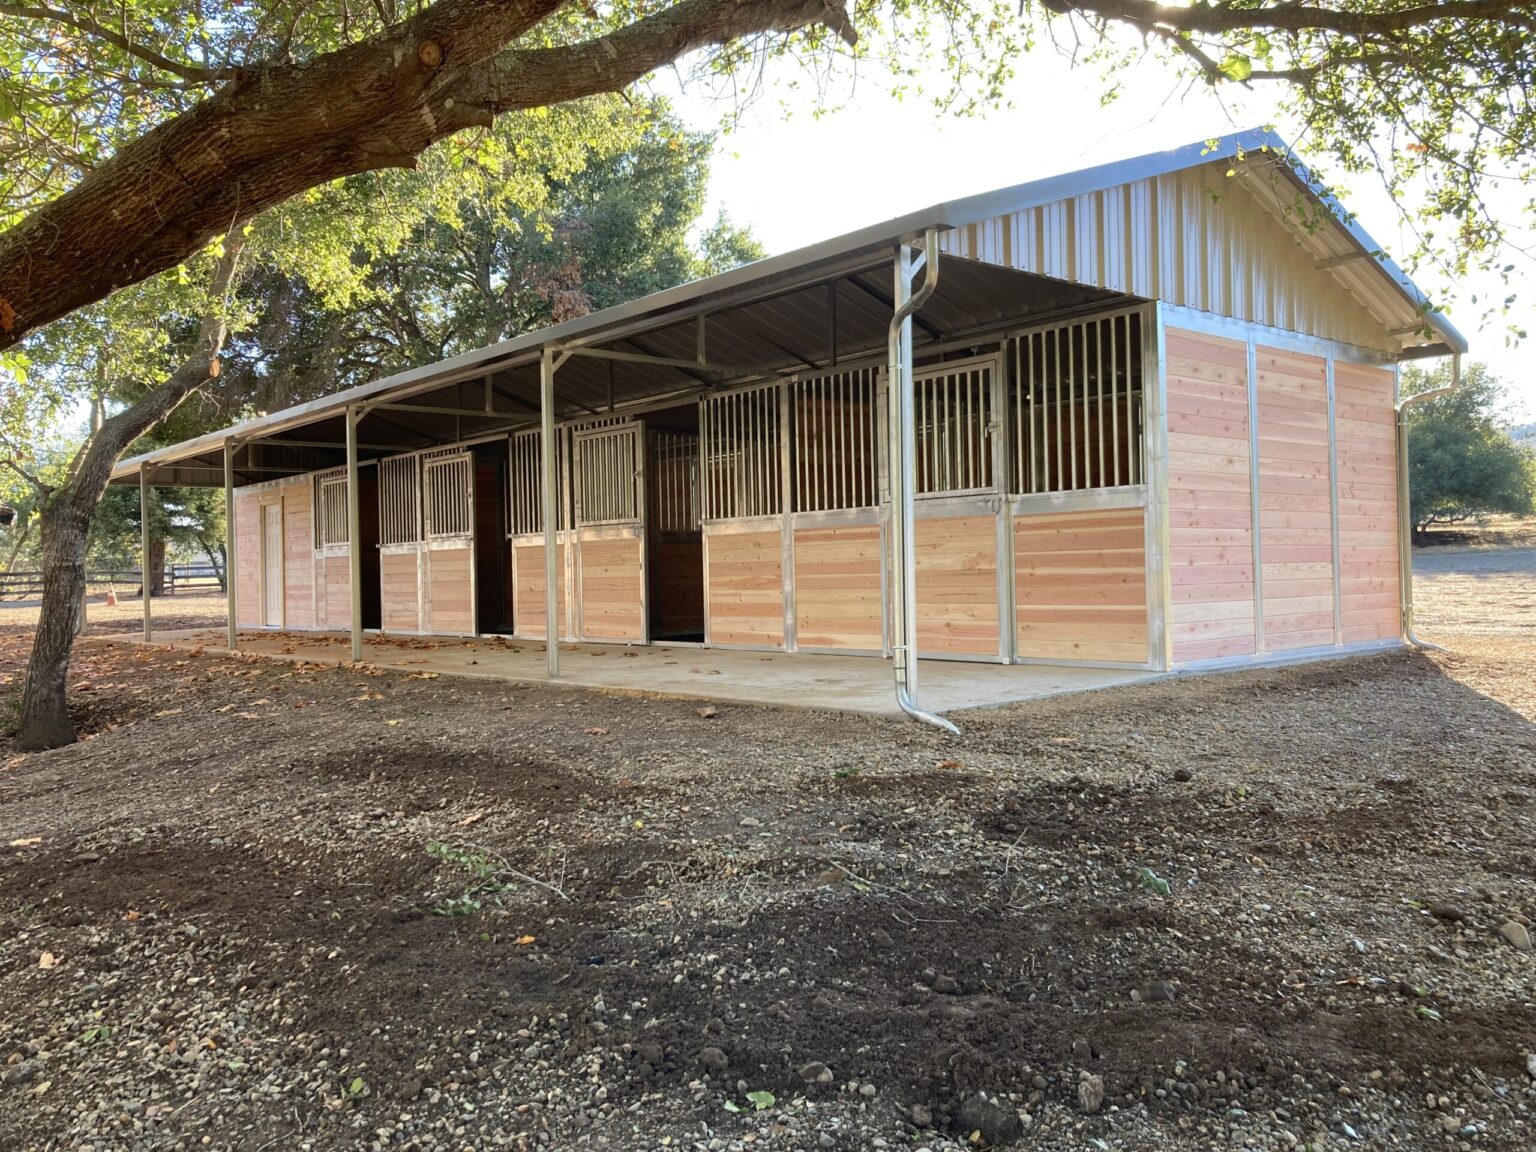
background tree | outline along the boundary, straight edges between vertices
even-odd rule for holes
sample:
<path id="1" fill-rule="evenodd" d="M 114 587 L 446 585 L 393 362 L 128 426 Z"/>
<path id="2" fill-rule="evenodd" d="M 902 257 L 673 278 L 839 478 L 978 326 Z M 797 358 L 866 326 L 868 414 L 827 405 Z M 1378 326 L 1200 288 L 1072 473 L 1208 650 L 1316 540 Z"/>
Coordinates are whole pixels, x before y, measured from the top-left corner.
<path id="1" fill-rule="evenodd" d="M 1429 399 L 1409 409 L 1410 515 L 1416 542 L 1422 543 L 1430 528 L 1500 514 L 1523 516 L 1536 514 L 1536 452 L 1516 442 L 1500 424 L 1500 410 L 1505 396 L 1501 383 L 1480 363 L 1466 366 L 1460 387 L 1444 396 Z M 1403 371 L 1402 389 L 1408 395 L 1450 383 L 1450 367 L 1444 364 L 1433 371 L 1410 367 Z"/>

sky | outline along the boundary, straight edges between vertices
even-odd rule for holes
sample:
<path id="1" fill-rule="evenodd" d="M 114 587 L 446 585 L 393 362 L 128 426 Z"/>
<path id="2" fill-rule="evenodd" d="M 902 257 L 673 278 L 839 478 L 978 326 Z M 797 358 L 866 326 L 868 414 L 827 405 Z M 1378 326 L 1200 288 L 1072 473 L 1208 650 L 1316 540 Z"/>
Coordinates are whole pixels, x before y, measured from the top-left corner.
<path id="1" fill-rule="evenodd" d="M 1272 124 L 1288 140 L 1297 139 L 1269 95 L 1216 97 L 1205 84 L 1192 87 L 1152 60 L 1120 75 L 1122 94 L 1108 105 L 1101 104 L 1102 78 L 1090 65 L 1074 69 L 1051 48 L 1033 51 L 1006 93 L 1010 104 L 975 118 L 938 113 L 929 99 L 892 97 L 876 64 L 867 64 L 854 85 L 835 92 L 841 106 L 816 118 L 808 113 L 805 91 L 787 86 L 797 77 L 787 65 L 769 74 L 764 92 L 717 142 L 705 220 L 723 208 L 737 225 L 749 226 L 770 253 L 782 252 L 950 199 L 1102 163 L 1189 144 L 1235 130 Z M 1507 291 L 1494 276 L 1476 278 L 1451 290 L 1430 273 L 1416 276 L 1421 287 L 1439 302 L 1472 344 L 1471 358 L 1485 360 L 1509 386 L 1512 420 L 1536 420 L 1536 341 L 1508 348 L 1504 328 L 1512 319 L 1536 335 L 1536 263 L 1516 286 L 1517 309 L 1485 332 L 1477 329 L 1483 310 L 1470 297 L 1502 299 Z M 1411 251 L 1399 214 L 1379 184 L 1342 181 L 1343 201 L 1377 242 L 1400 261 Z M 657 81 L 691 128 L 717 129 L 729 106 L 677 77 Z"/>

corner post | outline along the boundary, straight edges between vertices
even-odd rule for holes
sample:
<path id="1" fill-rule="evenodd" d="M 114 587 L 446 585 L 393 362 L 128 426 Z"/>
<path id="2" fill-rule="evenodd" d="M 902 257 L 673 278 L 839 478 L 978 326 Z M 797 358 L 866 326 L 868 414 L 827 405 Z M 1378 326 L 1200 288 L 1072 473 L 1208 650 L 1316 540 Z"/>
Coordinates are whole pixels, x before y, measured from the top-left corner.
<path id="1" fill-rule="evenodd" d="M 141 523 L 141 572 L 142 594 L 142 618 L 143 640 L 147 643 L 151 642 L 152 632 L 150 584 L 149 568 L 151 552 L 149 517 L 149 488 L 146 468 L 141 467 L 139 475 L 139 503 Z"/>
<path id="2" fill-rule="evenodd" d="M 233 652 L 237 646 L 238 610 L 238 568 L 236 518 L 233 475 L 236 444 L 233 440 L 226 440 L 224 446 L 224 460 L 226 535 L 225 581 L 227 604 L 227 647 Z"/>
<path id="3" fill-rule="evenodd" d="M 350 611 L 351 657 L 353 662 L 361 662 L 363 654 L 362 602 L 361 597 L 361 522 L 358 468 L 358 445 L 357 428 L 359 419 L 356 407 L 349 407 L 346 412 L 345 428 L 346 434 L 347 500 Z"/>
<path id="4" fill-rule="evenodd" d="M 546 345 L 542 350 L 540 362 L 541 470 L 541 511 L 545 537 L 544 560 L 547 673 L 551 680 L 559 677 L 558 565 L 557 478 L 557 448 L 555 437 L 554 380 L 556 368 L 553 349 Z"/>

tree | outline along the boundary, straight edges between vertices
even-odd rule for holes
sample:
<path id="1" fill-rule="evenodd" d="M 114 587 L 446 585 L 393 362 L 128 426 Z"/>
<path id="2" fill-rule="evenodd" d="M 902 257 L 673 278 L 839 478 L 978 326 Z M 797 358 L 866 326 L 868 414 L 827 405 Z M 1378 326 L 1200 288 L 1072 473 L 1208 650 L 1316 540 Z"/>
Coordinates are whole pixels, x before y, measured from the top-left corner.
<path id="1" fill-rule="evenodd" d="M 1530 5 L 1519 0 L 1331 0 L 1225 0 L 1182 7 L 1128 0 L 859 0 L 851 16 L 840 0 L 617 0 L 600 6 L 552 0 L 374 0 L 256 0 L 236 5 L 205 5 L 199 0 L 0 0 L 0 253 L 0 351 L 14 372 L 25 367 L 17 342 L 53 321 L 188 262 L 222 235 L 224 256 L 237 251 L 248 222 L 355 174 L 413 167 L 437 144 L 485 130 L 511 111 L 549 114 L 586 96 L 621 92 L 650 72 L 699 52 L 703 69 L 734 75 L 778 54 L 824 60 L 861 49 L 857 27 L 899 76 L 911 73 L 913 59 L 943 60 L 953 78 L 952 102 L 979 83 L 981 100 L 996 99 L 1016 60 L 1043 35 L 1089 41 L 1102 65 L 1146 49 L 1126 47 L 1125 31 L 1212 84 L 1286 83 L 1315 143 L 1351 168 L 1377 163 L 1399 191 L 1454 227 L 1444 240 L 1425 229 L 1420 249 L 1457 261 L 1487 256 L 1502 232 L 1481 191 L 1499 175 L 1529 176 L 1533 136 L 1532 106 L 1504 94 L 1528 92 L 1535 68 Z M 49 588 L 29 670 L 18 742 L 26 748 L 72 739 L 63 693 L 90 517 L 119 452 L 218 372 L 234 261 L 219 257 L 220 272 L 182 367 L 98 429 L 41 513 Z M 1394 151 L 1380 160 L 1362 143 L 1389 127 Z"/>
<path id="2" fill-rule="evenodd" d="M 1416 541 L 1422 543 L 1430 528 L 1438 524 L 1452 524 L 1496 514 L 1531 515 L 1536 512 L 1536 452 L 1519 444 L 1498 424 L 1498 410 L 1504 395 L 1501 384 L 1483 364 L 1473 363 L 1466 368 L 1459 388 L 1413 406 L 1409 410 L 1410 516 Z M 1432 372 L 1410 367 L 1403 372 L 1402 387 L 1407 395 L 1450 384 L 1450 369 L 1444 365 Z"/>
<path id="3" fill-rule="evenodd" d="M 4 233 L 0 233 L 0 350 L 53 319 L 184 261 L 217 235 L 298 194 L 354 173 L 411 165 L 432 145 L 515 110 L 548 108 L 593 94 L 620 92 L 653 70 L 705 49 L 707 68 L 738 72 L 766 54 L 803 53 L 820 59 L 859 44 L 858 27 L 897 73 L 911 73 L 913 58 L 944 60 L 959 91 L 993 99 L 1020 56 L 1045 35 L 1095 45 L 1101 64 L 1152 50 L 1213 84 L 1284 83 L 1315 144 L 1351 168 L 1380 164 L 1401 193 L 1452 226 L 1444 238 L 1425 232 L 1425 244 L 1455 260 L 1486 251 L 1502 229 L 1482 195 L 1492 177 L 1529 175 L 1534 115 L 1529 102 L 1504 96 L 1528 90 L 1536 64 L 1531 42 L 1536 18 L 1523 0 L 1341 0 L 1309 5 L 1286 0 L 1226 0 L 1187 6 L 1144 0 L 858 0 L 851 16 L 836 0 L 616 0 L 601 6 L 549 0 L 441 0 L 404 7 L 390 0 L 363 7 L 340 0 L 265 0 L 209 6 L 187 0 L 81 0 L 65 8 L 40 0 L 0 0 L 0 42 Z M 1371 151 L 1385 129 L 1390 154 Z"/>

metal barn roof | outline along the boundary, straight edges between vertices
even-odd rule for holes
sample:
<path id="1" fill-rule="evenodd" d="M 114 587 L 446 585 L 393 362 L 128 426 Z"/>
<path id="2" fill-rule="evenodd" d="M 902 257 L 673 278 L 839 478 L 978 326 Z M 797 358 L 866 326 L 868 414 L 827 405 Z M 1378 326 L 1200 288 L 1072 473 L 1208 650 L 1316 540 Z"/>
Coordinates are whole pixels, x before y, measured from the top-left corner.
<path id="1" fill-rule="evenodd" d="M 761 377 L 816 370 L 883 350 L 892 307 L 891 250 L 933 228 L 946 232 L 1105 190 L 1218 163 L 1267 172 L 1270 179 L 1245 182 L 1277 217 L 1287 217 L 1287 190 L 1329 210 L 1321 227 L 1303 229 L 1298 239 L 1313 266 L 1337 280 L 1410 355 L 1466 350 L 1466 341 L 1356 223 L 1327 197 L 1282 140 L 1268 132 L 1244 132 L 1187 147 L 1074 172 L 945 203 L 392 376 L 120 462 L 113 480 L 125 483 L 147 468 L 153 484 L 222 485 L 224 444 L 232 439 L 247 446 L 236 469 L 239 484 L 336 465 L 348 407 L 372 405 L 359 432 L 363 459 L 421 448 L 535 422 L 538 412 L 540 352 L 547 346 L 588 350 L 564 363 L 555 378 L 558 419 L 601 414 L 619 405 Z M 915 318 L 914 345 L 950 343 L 1026 316 L 1060 314 L 1136 294 L 946 254 L 937 292 Z M 412 405 L 393 410 L 385 406 L 408 399 Z"/>

